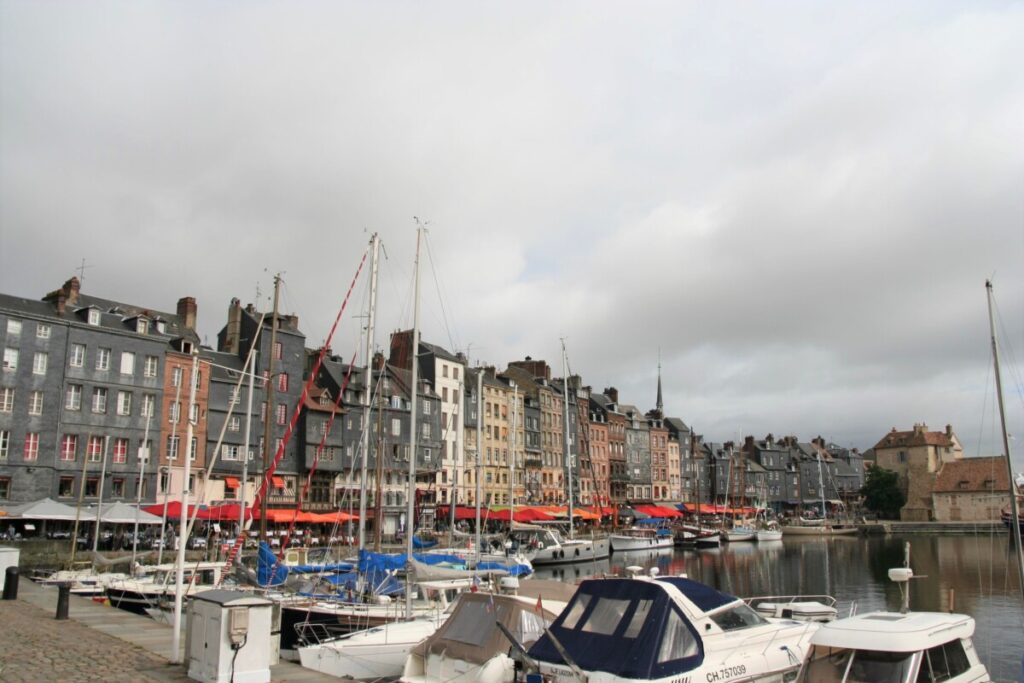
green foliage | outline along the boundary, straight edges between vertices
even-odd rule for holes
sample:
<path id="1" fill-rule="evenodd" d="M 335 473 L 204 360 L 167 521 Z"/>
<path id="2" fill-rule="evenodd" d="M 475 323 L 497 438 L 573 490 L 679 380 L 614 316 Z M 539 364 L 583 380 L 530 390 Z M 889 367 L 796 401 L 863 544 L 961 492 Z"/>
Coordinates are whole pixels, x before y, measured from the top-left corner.
<path id="1" fill-rule="evenodd" d="M 900 511 L 906 500 L 899 486 L 898 476 L 896 472 L 873 465 L 868 470 L 865 483 L 860 492 L 864 497 L 864 505 L 884 519 L 898 519 Z"/>

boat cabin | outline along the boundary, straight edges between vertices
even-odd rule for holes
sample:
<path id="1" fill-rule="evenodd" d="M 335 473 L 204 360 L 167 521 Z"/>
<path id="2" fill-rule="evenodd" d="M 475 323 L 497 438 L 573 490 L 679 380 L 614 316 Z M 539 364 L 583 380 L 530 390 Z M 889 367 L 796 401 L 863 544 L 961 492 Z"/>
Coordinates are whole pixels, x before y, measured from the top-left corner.
<path id="1" fill-rule="evenodd" d="M 954 683 L 989 679 L 976 653 L 971 639 L 975 624 L 973 619 L 965 615 L 930 612 L 910 613 L 888 612 L 872 612 L 832 622 L 821 627 L 811 639 L 812 647 L 808 662 L 798 681 L 805 683 L 931 683 L 940 681 Z"/>
<path id="2" fill-rule="evenodd" d="M 532 549 L 540 549 L 553 546 L 560 546 L 565 542 L 557 529 L 529 524 L 513 524 L 509 536 L 514 548 Z"/>

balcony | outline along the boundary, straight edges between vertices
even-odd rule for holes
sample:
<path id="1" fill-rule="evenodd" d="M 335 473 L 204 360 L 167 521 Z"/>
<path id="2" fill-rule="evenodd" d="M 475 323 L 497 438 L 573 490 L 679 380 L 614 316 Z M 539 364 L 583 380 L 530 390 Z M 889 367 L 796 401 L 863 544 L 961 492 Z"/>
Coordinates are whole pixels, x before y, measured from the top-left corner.
<path id="1" fill-rule="evenodd" d="M 527 469 L 541 469 L 543 465 L 541 458 L 534 458 L 526 457 L 524 460 L 524 467 Z"/>

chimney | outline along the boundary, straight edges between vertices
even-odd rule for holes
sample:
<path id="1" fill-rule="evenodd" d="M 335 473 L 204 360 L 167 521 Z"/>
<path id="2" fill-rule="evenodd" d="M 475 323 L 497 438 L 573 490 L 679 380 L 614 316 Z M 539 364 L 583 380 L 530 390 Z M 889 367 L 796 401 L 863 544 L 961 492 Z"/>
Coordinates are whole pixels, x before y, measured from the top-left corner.
<path id="1" fill-rule="evenodd" d="M 67 303 L 73 306 L 78 302 L 80 290 L 80 282 L 77 277 L 73 277 L 64 283 L 63 289 L 67 297 Z"/>
<path id="2" fill-rule="evenodd" d="M 945 430 L 946 436 L 948 437 L 952 437 L 953 433 L 952 428 L 950 424 L 947 424 Z"/>
<path id="3" fill-rule="evenodd" d="M 195 298 L 191 297 L 181 297 L 177 303 L 177 315 L 186 329 L 194 331 L 196 326 L 197 306 Z"/>
<path id="4" fill-rule="evenodd" d="M 617 388 L 613 387 L 603 389 L 605 390 L 601 392 L 608 396 L 611 401 L 617 405 L 619 401 Z"/>
<path id="5" fill-rule="evenodd" d="M 378 351 L 374 353 L 372 360 L 372 366 L 375 371 L 380 371 L 384 369 L 385 365 L 385 359 L 383 353 Z"/>
<path id="6" fill-rule="evenodd" d="M 411 370 L 412 364 L 412 330 L 406 330 L 404 331 L 397 331 L 392 334 L 390 344 L 390 354 L 389 361 L 393 366 L 409 370 Z"/>
<path id="7" fill-rule="evenodd" d="M 752 451 L 754 448 L 754 438 L 752 435 L 744 436 L 744 442 L 743 451 Z"/>
<path id="8" fill-rule="evenodd" d="M 765 437 L 766 445 L 771 448 L 774 444 L 774 439 L 773 435 L 770 433 Z"/>
<path id="9" fill-rule="evenodd" d="M 223 343 L 220 351 L 236 354 L 239 352 L 240 342 L 242 309 L 239 298 L 232 298 L 229 307 Z"/>
<path id="10" fill-rule="evenodd" d="M 292 329 L 297 331 L 299 327 L 299 320 L 297 314 L 291 314 L 285 317 L 285 319 Z"/>

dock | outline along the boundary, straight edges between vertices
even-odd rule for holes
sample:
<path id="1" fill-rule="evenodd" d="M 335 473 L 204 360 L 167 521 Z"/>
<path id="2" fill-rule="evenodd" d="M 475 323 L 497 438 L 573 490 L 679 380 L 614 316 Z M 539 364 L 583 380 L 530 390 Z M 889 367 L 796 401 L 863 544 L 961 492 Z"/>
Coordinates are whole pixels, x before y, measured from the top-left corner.
<path id="1" fill-rule="evenodd" d="M 55 617 L 58 591 L 56 587 L 44 587 L 21 577 L 17 600 L 0 601 L 0 681 L 7 683 L 33 683 L 44 681 L 75 683 L 97 681 L 117 683 L 182 683 L 189 680 L 185 665 L 170 663 L 172 627 L 141 616 L 81 597 L 71 595 L 68 621 L 57 621 Z M 339 679 L 306 669 L 295 663 L 283 660 L 270 668 L 274 683 L 320 683 Z M 184 632 L 180 644 L 184 652 Z"/>

